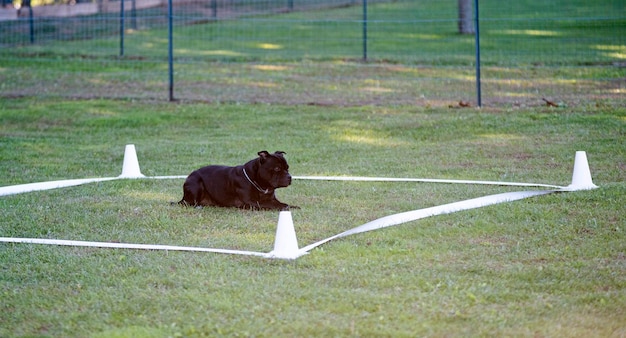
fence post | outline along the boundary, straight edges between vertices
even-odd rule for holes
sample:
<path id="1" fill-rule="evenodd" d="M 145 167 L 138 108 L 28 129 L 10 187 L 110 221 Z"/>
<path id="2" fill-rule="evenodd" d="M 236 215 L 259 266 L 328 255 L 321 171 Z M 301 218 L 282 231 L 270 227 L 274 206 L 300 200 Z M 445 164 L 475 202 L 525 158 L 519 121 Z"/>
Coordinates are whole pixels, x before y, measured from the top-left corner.
<path id="1" fill-rule="evenodd" d="M 173 65 L 173 15 L 172 0 L 168 0 L 168 58 L 169 80 L 169 100 L 170 102 L 174 101 L 174 88 Z"/>
<path id="2" fill-rule="evenodd" d="M 30 43 L 34 45 L 35 39 L 34 20 L 34 16 L 30 0 L 24 0 L 22 3 L 22 8 L 24 7 L 28 7 L 29 14 L 28 18 L 29 24 L 29 33 Z"/>
<path id="3" fill-rule="evenodd" d="M 124 23 L 125 19 L 124 14 L 125 9 L 124 6 L 125 1 L 121 0 L 120 3 L 120 56 L 124 56 L 124 28 L 125 30 Z"/>
<path id="4" fill-rule="evenodd" d="M 132 0 L 131 5 L 131 25 L 132 29 L 137 29 L 137 21 L 136 4 L 136 0 Z"/>
<path id="5" fill-rule="evenodd" d="M 31 6 L 30 5 L 28 6 L 29 12 L 29 24 L 30 36 L 30 40 L 31 44 L 34 44 L 35 40 L 34 18 L 33 10 Z"/>
<path id="6" fill-rule="evenodd" d="M 480 107 L 482 106 L 481 89 L 481 72 L 480 49 L 480 45 L 479 22 L 479 0 L 475 0 L 474 6 L 475 12 L 475 38 L 476 60 L 476 79 L 477 101 L 477 106 Z"/>
<path id="7" fill-rule="evenodd" d="M 362 25 L 363 33 L 363 60 L 366 61 L 367 59 L 367 0 L 363 0 L 363 27 Z"/>

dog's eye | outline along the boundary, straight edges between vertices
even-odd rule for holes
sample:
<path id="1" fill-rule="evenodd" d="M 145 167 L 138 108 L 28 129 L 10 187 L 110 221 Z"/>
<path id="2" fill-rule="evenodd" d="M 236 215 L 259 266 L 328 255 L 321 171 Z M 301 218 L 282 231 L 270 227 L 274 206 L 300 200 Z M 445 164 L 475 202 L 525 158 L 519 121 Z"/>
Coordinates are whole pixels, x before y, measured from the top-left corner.
<path id="1" fill-rule="evenodd" d="M 281 168 L 279 167 L 275 167 L 274 170 L 276 172 L 280 172 L 281 170 Z"/>

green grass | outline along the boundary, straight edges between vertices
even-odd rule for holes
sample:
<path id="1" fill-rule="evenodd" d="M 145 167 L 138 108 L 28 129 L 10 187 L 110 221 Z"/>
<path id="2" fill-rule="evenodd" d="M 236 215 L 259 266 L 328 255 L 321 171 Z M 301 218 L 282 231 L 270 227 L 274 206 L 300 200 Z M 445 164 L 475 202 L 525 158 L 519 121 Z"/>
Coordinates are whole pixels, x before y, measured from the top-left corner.
<path id="1" fill-rule="evenodd" d="M 467 110 L 419 107 L 339 107 L 135 102 L 131 101 L 34 99 L 24 98 L 0 100 L 0 186 L 58 179 L 120 175 L 124 144 L 134 143 L 144 175 L 182 175 L 208 163 L 239 164 L 253 157 L 261 149 L 286 151 L 294 175 L 354 175 L 519 181 L 569 185 L 575 150 L 586 150 L 597 190 L 545 196 L 427 219 L 333 241 L 294 261 L 277 261 L 251 257 L 214 254 L 80 248 L 17 244 L 0 244 L 0 336 L 103 337 L 302 336 L 620 336 L 626 332 L 626 238 L 623 206 L 626 201 L 625 149 L 626 111 L 621 107 L 589 105 L 563 109 Z M 182 179 L 165 180 L 124 180 L 0 197 L 0 236 L 28 237 L 199 246 L 268 252 L 272 247 L 278 214 L 214 208 L 190 209 L 168 205 L 181 197 Z M 516 189 L 466 185 L 295 181 L 291 187 L 277 191 L 280 199 L 303 207 L 292 212 L 300 247 L 385 215 Z"/>
<path id="2" fill-rule="evenodd" d="M 626 238 L 623 206 L 626 202 L 626 112 L 623 95 L 624 24 L 619 1 L 559 2 L 482 2 L 483 80 L 484 109 L 459 109 L 458 101 L 474 98 L 472 38 L 455 34 L 456 3 L 436 1 L 391 2 L 369 6 L 371 16 L 369 49 L 372 63 L 354 61 L 361 57 L 360 7 L 292 13 L 176 27 L 176 103 L 167 103 L 166 30 L 154 29 L 128 32 L 126 57 L 118 58 L 118 38 L 95 36 L 108 28 L 92 24 L 92 39 L 43 43 L 0 49 L 0 186 L 72 178 L 119 176 L 126 144 L 135 144 L 144 175 L 185 175 L 204 164 L 242 164 L 262 149 L 286 151 L 293 175 L 348 175 L 488 180 L 569 185 L 575 151 L 586 150 L 596 190 L 544 196 L 426 219 L 332 241 L 293 262 L 216 254 L 82 248 L 19 244 L 0 244 L 0 337 L 394 336 L 550 336 L 555 337 L 624 336 L 626 332 Z M 168 205 L 181 197 L 183 179 L 153 180 L 122 180 L 0 197 L 0 236 L 196 246 L 269 252 L 273 244 L 278 213 L 209 208 L 198 210 Z M 280 200 L 303 207 L 292 212 L 300 247 L 307 245 L 383 216 L 517 189 L 504 187 L 432 184 L 295 181 L 291 187 L 277 191 Z M 560 104 L 558 108 L 545 107 L 544 97 Z M 428 25 L 413 23 L 434 18 L 441 19 Z M 11 32 L 3 22 L 0 34 Z"/>

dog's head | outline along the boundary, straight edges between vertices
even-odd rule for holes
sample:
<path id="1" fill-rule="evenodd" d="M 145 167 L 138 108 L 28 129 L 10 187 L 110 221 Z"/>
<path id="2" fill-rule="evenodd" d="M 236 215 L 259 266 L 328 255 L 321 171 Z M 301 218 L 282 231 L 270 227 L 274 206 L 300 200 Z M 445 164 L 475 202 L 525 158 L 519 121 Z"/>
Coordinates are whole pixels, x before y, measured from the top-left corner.
<path id="1" fill-rule="evenodd" d="M 257 172 L 258 177 L 274 188 L 286 187 L 291 184 L 292 178 L 288 171 L 289 167 L 286 160 L 283 155 L 286 152 L 278 151 L 272 154 L 264 150 L 259 152 L 258 151 L 259 159 L 259 166 Z"/>

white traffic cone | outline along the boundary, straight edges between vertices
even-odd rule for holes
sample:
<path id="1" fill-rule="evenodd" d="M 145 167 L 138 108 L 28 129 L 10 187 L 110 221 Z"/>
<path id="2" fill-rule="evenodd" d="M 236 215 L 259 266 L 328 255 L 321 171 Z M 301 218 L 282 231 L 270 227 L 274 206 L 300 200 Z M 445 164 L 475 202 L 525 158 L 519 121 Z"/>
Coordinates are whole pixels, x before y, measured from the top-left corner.
<path id="1" fill-rule="evenodd" d="M 140 169 L 136 152 L 134 144 L 128 144 L 125 148 L 125 152 L 124 156 L 122 172 L 119 178 L 140 178 L 145 177 L 140 171 Z"/>
<path id="2" fill-rule="evenodd" d="M 568 191 L 585 190 L 594 189 L 599 187 L 593 183 L 585 151 L 577 151 L 576 153 L 574 167 L 572 176 L 572 180 L 571 184 L 563 189 Z"/>
<path id="3" fill-rule="evenodd" d="M 269 253 L 268 257 L 272 258 L 291 259 L 295 259 L 304 254 L 299 249 L 291 213 L 290 211 L 281 211 L 279 215 L 274 246 L 274 250 Z"/>

